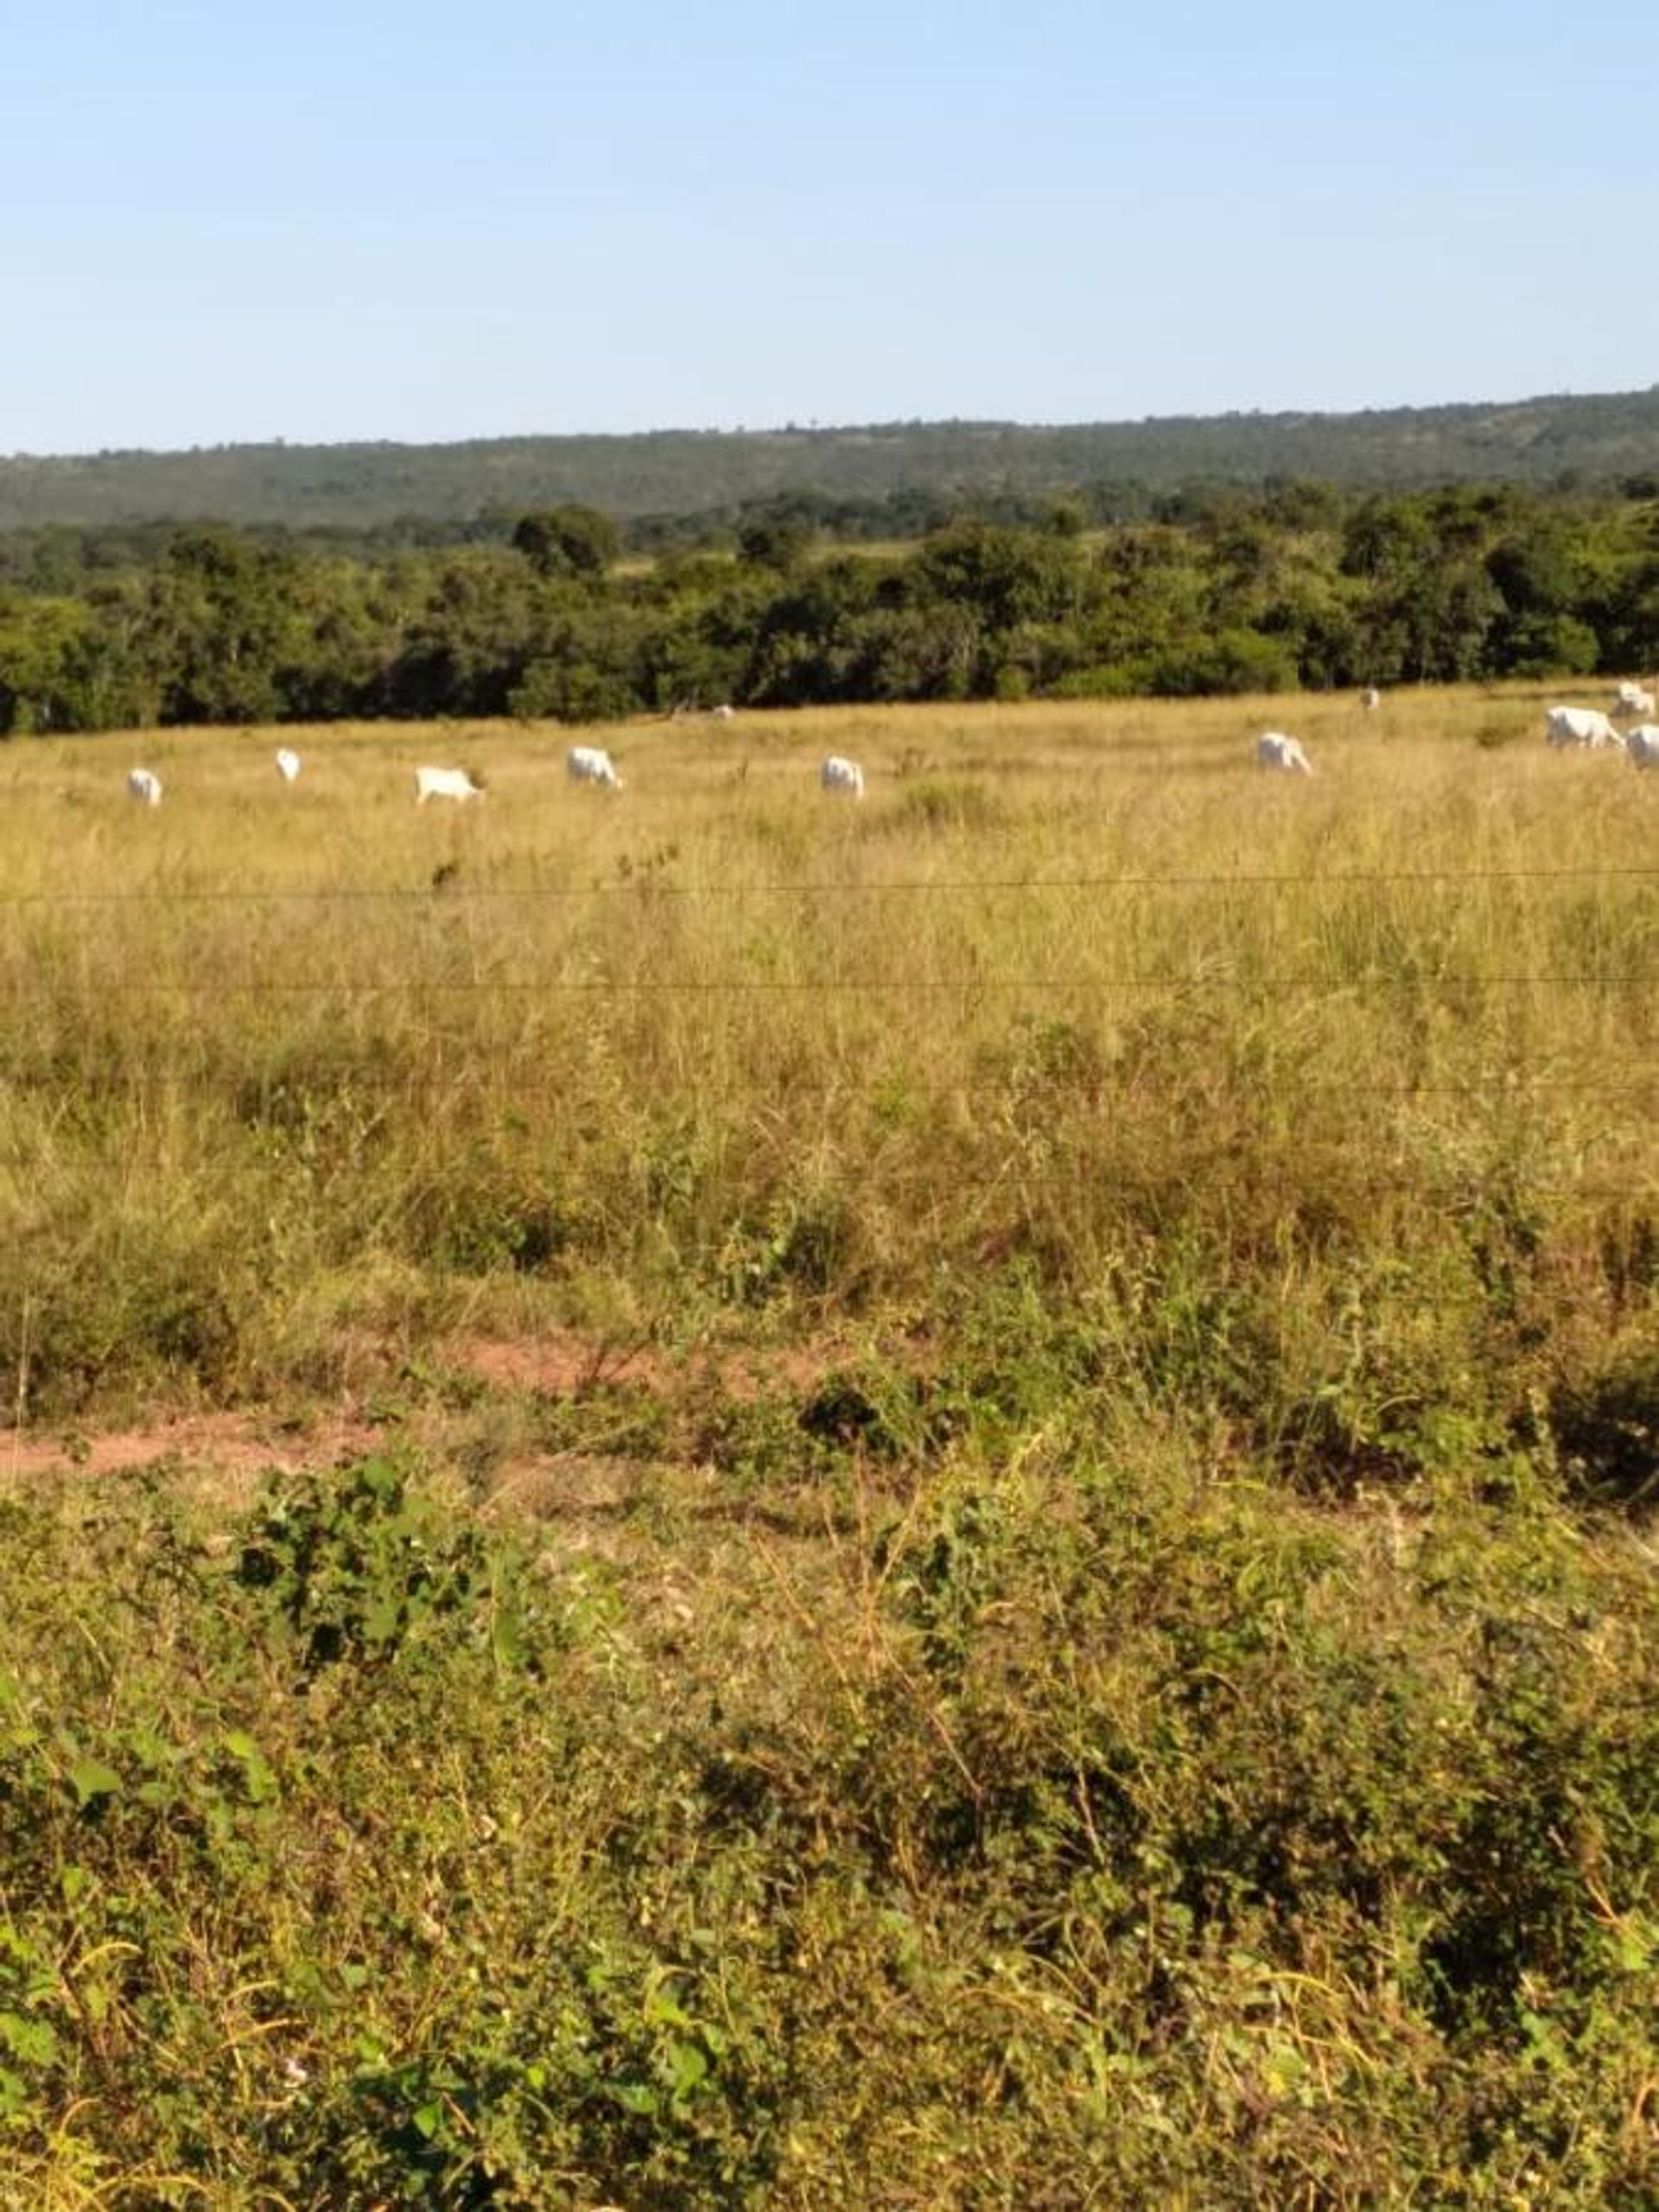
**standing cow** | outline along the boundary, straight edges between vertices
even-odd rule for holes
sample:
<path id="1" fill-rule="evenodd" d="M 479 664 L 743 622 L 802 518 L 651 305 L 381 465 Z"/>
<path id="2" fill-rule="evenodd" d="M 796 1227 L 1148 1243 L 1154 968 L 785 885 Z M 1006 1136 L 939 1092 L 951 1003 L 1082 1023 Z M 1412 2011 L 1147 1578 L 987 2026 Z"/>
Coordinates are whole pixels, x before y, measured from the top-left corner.
<path id="1" fill-rule="evenodd" d="M 465 770 L 424 766 L 416 770 L 416 794 L 417 804 L 424 804 L 429 798 L 436 798 L 462 802 L 481 796 L 483 787 Z"/>
<path id="2" fill-rule="evenodd" d="M 1624 741 L 1605 714 L 1599 710 L 1555 705 L 1547 709 L 1546 738 L 1550 748 L 1623 749 Z"/>

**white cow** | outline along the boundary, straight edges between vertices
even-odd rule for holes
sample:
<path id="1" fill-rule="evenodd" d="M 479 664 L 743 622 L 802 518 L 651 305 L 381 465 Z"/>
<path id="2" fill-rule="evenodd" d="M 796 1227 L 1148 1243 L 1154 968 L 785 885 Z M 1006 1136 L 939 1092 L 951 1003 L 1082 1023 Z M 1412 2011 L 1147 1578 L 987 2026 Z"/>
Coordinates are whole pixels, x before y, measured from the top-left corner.
<path id="1" fill-rule="evenodd" d="M 152 807 L 160 806 L 162 796 L 162 787 L 160 779 L 152 772 L 143 767 L 135 767 L 129 773 L 126 781 L 127 794 L 135 801 Z"/>
<path id="2" fill-rule="evenodd" d="M 465 770 L 423 766 L 416 770 L 416 804 L 423 804 L 432 797 L 464 802 L 482 794 L 482 787 Z"/>
<path id="3" fill-rule="evenodd" d="M 1256 759 L 1258 766 L 1263 768 L 1312 774 L 1313 771 L 1303 748 L 1295 738 L 1281 733 L 1268 732 L 1259 737 L 1256 745 Z"/>
<path id="4" fill-rule="evenodd" d="M 1361 696 L 1361 705 L 1366 711 L 1374 711 L 1379 709 L 1381 704 L 1381 692 L 1375 686 L 1368 686 L 1363 691 Z"/>
<path id="5" fill-rule="evenodd" d="M 1620 685 L 1620 693 L 1617 710 L 1624 714 L 1649 716 L 1656 711 L 1654 693 L 1636 684 Z"/>
<path id="6" fill-rule="evenodd" d="M 278 748 L 275 755 L 275 764 L 280 778 L 287 784 L 292 785 L 299 776 L 302 763 L 299 755 L 289 748 Z"/>
<path id="7" fill-rule="evenodd" d="M 861 799 L 865 796 L 865 784 L 862 768 L 859 763 L 843 756 L 829 756 L 822 764 L 820 773 L 821 786 L 825 791 L 849 796 Z"/>
<path id="8" fill-rule="evenodd" d="M 1637 726 L 1627 734 L 1625 742 L 1628 755 L 1636 766 L 1641 769 L 1649 769 L 1659 766 L 1659 724 L 1646 723 Z"/>
<path id="9" fill-rule="evenodd" d="M 572 781 L 579 784 L 588 783 L 617 790 L 623 789 L 622 780 L 607 751 L 584 746 L 575 746 L 567 752 L 567 772 Z"/>
<path id="10" fill-rule="evenodd" d="M 1553 748 L 1578 747 L 1598 749 L 1607 747 L 1622 748 L 1624 743 L 1606 715 L 1597 709 L 1556 706 L 1547 709 L 1547 743 Z"/>
<path id="11" fill-rule="evenodd" d="M 728 703 L 721 703 L 714 707 L 709 713 L 709 720 L 719 722 L 728 722 L 734 718 L 735 709 Z"/>

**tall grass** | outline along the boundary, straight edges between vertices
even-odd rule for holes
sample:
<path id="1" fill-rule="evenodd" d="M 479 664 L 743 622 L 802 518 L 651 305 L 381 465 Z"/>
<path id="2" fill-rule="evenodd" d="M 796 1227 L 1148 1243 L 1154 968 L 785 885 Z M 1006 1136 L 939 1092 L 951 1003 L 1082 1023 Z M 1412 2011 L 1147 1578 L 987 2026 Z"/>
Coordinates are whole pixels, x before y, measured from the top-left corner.
<path id="1" fill-rule="evenodd" d="M 1184 2206 L 1625 2205 L 1653 2196 L 1659 1775 L 1650 1522 L 1659 1434 L 1656 779 L 1543 752 L 1535 698 L 1452 695 L 1299 707 L 1313 780 L 1260 777 L 1251 707 L 961 709 L 617 729 L 626 794 L 571 790 L 548 731 L 318 732 L 289 792 L 258 732 L 147 740 L 168 796 L 155 814 L 124 800 L 125 740 L 0 753 L 0 1226 L 10 1402 L 26 1426 L 95 1422 L 160 1396 L 304 1402 L 374 1372 L 396 1455 L 249 1485 L 176 1462 L 116 1483 L 0 1484 L 0 2205 Z M 558 1330 L 592 1350 L 574 1388 L 495 1385 L 454 1363 L 453 1338 Z M 487 769 L 484 802 L 415 810 L 417 760 Z M 813 771 L 830 749 L 862 757 L 870 798 L 825 800 Z"/>
<path id="2" fill-rule="evenodd" d="M 1346 702 L 1302 702 L 1316 779 L 1268 780 L 1252 766 L 1249 704 L 751 716 L 724 731 L 647 725 L 605 734 L 629 771 L 623 797 L 568 788 L 555 734 L 521 728 L 317 732 L 298 788 L 279 787 L 259 733 L 167 735 L 146 745 L 168 789 L 154 815 L 122 797 L 130 740 L 17 746 L 0 760 L 6 1022 L 0 1217 L 23 1262 L 5 1279 L 3 1326 L 41 1418 L 158 1381 L 225 1395 L 335 1377 L 343 1346 L 417 1325 L 605 1322 L 676 1343 L 698 1334 L 801 1336 L 849 1314 L 926 1333 L 1001 1274 L 1109 1312 L 1127 1364 L 1150 1387 L 1239 1395 L 1274 1433 L 1368 1447 L 1443 1390 L 1510 1418 L 1535 1389 L 1576 1387 L 1644 1326 L 1652 1285 L 1659 1056 L 1659 897 L 1652 789 L 1618 763 L 1474 742 L 1498 716 L 1530 733 L 1535 702 L 1427 693 L 1363 718 Z M 487 768 L 488 798 L 461 811 L 413 805 L 410 764 L 430 756 Z M 811 771 L 832 747 L 863 757 L 873 793 L 862 806 L 824 799 Z M 1205 1314 L 1176 1371 L 1159 1332 L 1189 1294 Z"/>

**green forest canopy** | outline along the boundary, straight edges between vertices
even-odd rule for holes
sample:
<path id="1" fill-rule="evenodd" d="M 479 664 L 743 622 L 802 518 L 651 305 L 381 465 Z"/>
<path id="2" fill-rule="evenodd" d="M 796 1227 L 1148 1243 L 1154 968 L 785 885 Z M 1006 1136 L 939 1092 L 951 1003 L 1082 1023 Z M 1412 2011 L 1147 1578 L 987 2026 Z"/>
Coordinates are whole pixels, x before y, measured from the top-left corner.
<path id="1" fill-rule="evenodd" d="M 700 545 L 662 544 L 655 560 L 623 559 L 617 528 L 597 511 L 573 505 L 530 511 L 468 543 L 161 524 L 107 531 L 60 526 L 0 535 L 0 734 L 172 724 L 510 715 L 580 722 L 723 701 L 760 707 L 985 697 L 1188 696 L 1523 677 L 1557 679 L 1650 669 L 1659 661 L 1659 495 L 1634 480 L 1616 493 L 1473 486 L 1377 494 L 1314 483 L 1169 496 L 1147 518 L 1089 525 L 1084 502 L 1056 499 L 1023 520 L 963 510 L 905 543 L 841 544 L 804 499 L 741 511 L 735 528 Z M 853 509 L 865 524 L 891 512 Z"/>
<path id="2" fill-rule="evenodd" d="M 967 422 L 509 438 L 442 444 L 231 445 L 169 453 L 105 452 L 84 457 L 0 457 L 0 531 L 48 524 L 112 524 L 166 518 L 363 529 L 410 515 L 451 522 L 579 501 L 620 519 L 734 508 L 790 490 L 863 501 L 912 492 L 946 499 L 1096 491 L 1095 505 L 1130 514 L 1145 498 L 1195 482 L 1261 486 L 1280 478 L 1311 478 L 1355 487 L 1406 489 L 1473 480 L 1537 486 L 1610 482 L 1659 471 L 1659 385 L 1643 391 L 1332 414 L 1251 413 L 1064 426 Z"/>

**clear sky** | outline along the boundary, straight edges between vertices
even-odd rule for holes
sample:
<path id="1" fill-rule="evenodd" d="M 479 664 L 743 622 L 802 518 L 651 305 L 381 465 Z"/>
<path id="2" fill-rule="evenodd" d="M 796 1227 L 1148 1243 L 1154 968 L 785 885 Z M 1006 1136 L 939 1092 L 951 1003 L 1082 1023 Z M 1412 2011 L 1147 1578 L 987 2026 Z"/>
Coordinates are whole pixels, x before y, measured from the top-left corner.
<path id="1" fill-rule="evenodd" d="M 247 440 L 442 439 L 522 433 L 970 416 L 1058 422 L 1246 409 L 1332 408 L 1643 387 L 1659 378 L 1659 0 L 292 0 L 259 9 L 231 0 L 14 0 L 0 17 L 0 451 L 64 452 Z"/>

